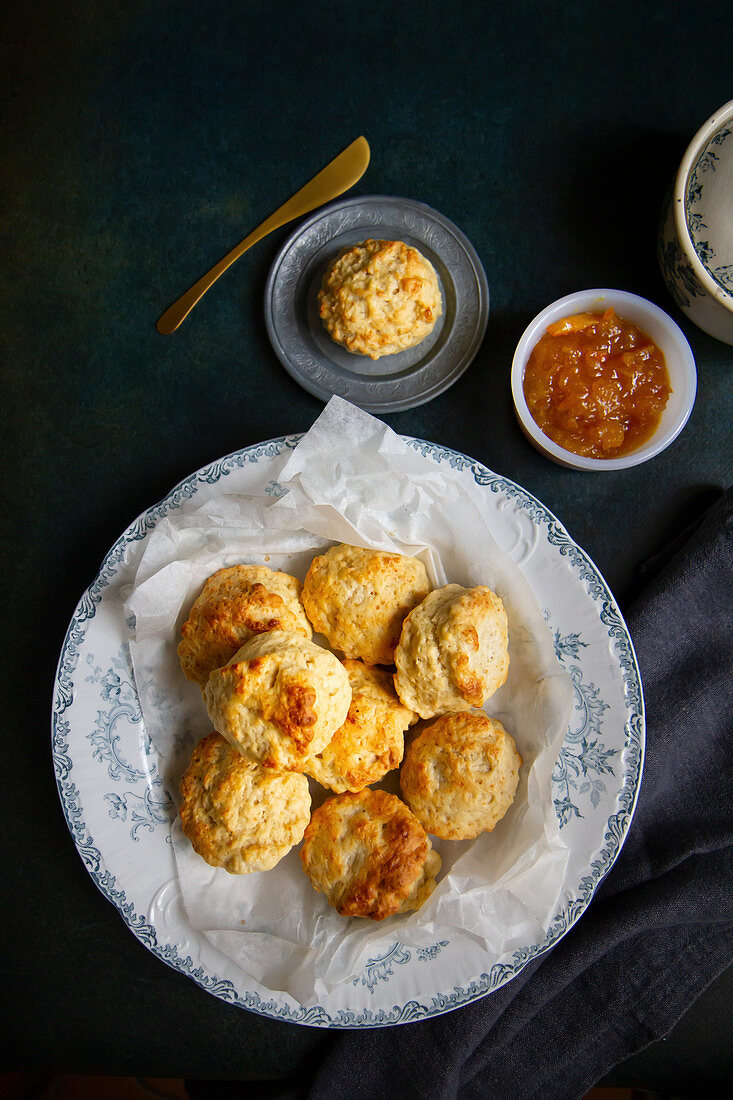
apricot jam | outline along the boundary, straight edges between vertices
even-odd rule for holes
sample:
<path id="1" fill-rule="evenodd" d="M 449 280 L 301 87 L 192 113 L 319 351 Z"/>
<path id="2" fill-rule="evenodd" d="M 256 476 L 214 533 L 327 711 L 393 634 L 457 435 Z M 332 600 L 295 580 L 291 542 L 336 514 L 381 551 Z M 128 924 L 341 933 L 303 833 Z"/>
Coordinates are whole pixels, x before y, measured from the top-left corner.
<path id="1" fill-rule="evenodd" d="M 558 445 L 580 456 L 596 458 L 610 458 L 627 454 L 643 444 L 655 431 L 671 392 L 664 354 L 641 329 L 617 316 L 612 308 L 602 313 L 585 313 L 567 317 L 550 325 L 531 353 L 524 375 L 523 390 L 531 415 L 542 431 Z"/>

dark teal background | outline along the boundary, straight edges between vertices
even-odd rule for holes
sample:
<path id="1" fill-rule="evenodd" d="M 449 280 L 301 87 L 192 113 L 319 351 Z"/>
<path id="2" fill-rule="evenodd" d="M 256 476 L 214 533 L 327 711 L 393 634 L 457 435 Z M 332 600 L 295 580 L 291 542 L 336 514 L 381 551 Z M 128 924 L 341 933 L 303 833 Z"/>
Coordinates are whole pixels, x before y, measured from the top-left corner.
<path id="1" fill-rule="evenodd" d="M 463 450 L 538 495 L 593 557 L 622 603 L 639 587 L 638 565 L 664 548 L 730 479 L 731 349 L 698 331 L 676 310 L 656 267 L 655 236 L 662 199 L 691 135 L 732 93 L 733 8 L 727 3 L 420 3 L 149 0 L 6 2 L 2 5 L 2 250 L 6 275 L 1 296 L 3 474 L 2 537 L 5 621 L 4 699 L 5 849 L 14 908 L 6 914 L 5 982 L 13 1012 L 3 1037 L 8 1067 L 197 1076 L 285 1076 L 329 1041 L 327 1034 L 266 1021 L 221 1004 L 153 958 L 137 943 L 82 869 L 60 814 L 49 755 L 49 709 L 54 668 L 69 616 L 112 542 L 129 522 L 196 467 L 249 443 L 308 428 L 323 406 L 287 376 L 268 344 L 261 309 L 269 263 L 292 226 L 272 235 L 239 261 L 170 338 L 154 332 L 156 318 L 179 294 L 360 132 L 372 145 L 372 164 L 352 194 L 395 194 L 429 203 L 457 224 L 473 242 L 484 264 L 491 290 L 491 314 L 484 344 L 470 369 L 451 390 L 426 406 L 383 418 L 396 430 Z M 631 471 L 590 476 L 560 469 L 525 443 L 514 421 L 509 386 L 510 358 L 524 327 L 541 307 L 573 289 L 607 286 L 643 294 L 669 311 L 687 333 L 700 370 L 697 404 L 683 435 L 664 455 Z"/>

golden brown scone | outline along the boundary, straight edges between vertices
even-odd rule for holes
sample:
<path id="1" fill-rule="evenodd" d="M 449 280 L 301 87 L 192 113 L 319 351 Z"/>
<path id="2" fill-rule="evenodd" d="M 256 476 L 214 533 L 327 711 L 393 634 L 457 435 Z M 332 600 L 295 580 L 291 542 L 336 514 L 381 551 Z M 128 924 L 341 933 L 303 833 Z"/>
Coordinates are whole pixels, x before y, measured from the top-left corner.
<path id="1" fill-rule="evenodd" d="M 331 652 L 300 636 L 283 631 L 270 631 L 254 637 L 239 650 L 227 665 L 212 672 L 204 690 L 204 698 L 213 726 L 247 758 L 267 768 L 283 768 L 302 771 L 308 756 L 322 751 L 345 720 L 351 700 L 351 690 L 345 668 Z"/>
<path id="2" fill-rule="evenodd" d="M 301 855 L 304 870 L 314 886 L 340 914 L 381 920 L 393 914 L 419 908 L 433 890 L 441 862 L 423 828 L 407 807 L 395 796 L 380 790 L 366 789 L 360 792 L 343 794 L 329 798 L 314 812 L 306 829 Z"/>
<path id="3" fill-rule="evenodd" d="M 402 242 L 369 239 L 342 252 L 327 269 L 319 293 L 319 312 L 325 328 L 333 340 L 353 353 L 367 356 L 374 360 L 416 346 L 431 332 L 442 311 L 441 293 L 434 267 L 418 251 Z"/>
<path id="4" fill-rule="evenodd" d="M 360 659 L 369 664 L 392 664 L 404 617 L 429 593 L 430 587 L 425 567 L 419 559 L 398 554 L 338 544 L 313 559 L 304 582 L 302 597 L 306 612 L 314 628 L 327 637 L 331 646 L 350 658 Z"/>
<path id="5" fill-rule="evenodd" d="M 309 758 L 304 770 L 321 784 L 337 792 L 358 791 L 379 780 L 389 771 L 399 766 L 404 750 L 404 731 L 417 719 L 417 715 L 401 704 L 394 690 L 392 675 L 386 670 L 347 659 L 343 663 L 347 672 L 352 692 L 351 704 L 345 721 L 322 752 Z"/>
<path id="6" fill-rule="evenodd" d="M 455 583 L 432 591 L 406 618 L 395 654 L 395 687 L 402 702 L 425 719 L 452 711 L 480 707 L 506 680 L 509 665 L 507 617 L 501 599 L 486 586 L 467 589 Z"/>
<path id="7" fill-rule="evenodd" d="M 267 770 L 247 760 L 222 737 L 214 731 L 197 744 L 180 784 L 181 802 L 180 813 L 183 829 L 195 850 L 209 864 L 237 874 L 270 869 L 302 838 L 309 819 L 311 802 L 307 777 L 296 773 Z"/>
<path id="8" fill-rule="evenodd" d="M 182 639 L 177 649 L 183 671 L 187 678 L 204 686 L 211 671 L 226 664 L 238 649 L 252 636 L 273 629 L 287 630 L 311 639 L 312 631 L 301 602 L 301 585 L 297 579 L 287 574 L 255 565 L 242 564 L 218 570 L 206 582 L 182 628 Z"/>
<path id="9" fill-rule="evenodd" d="M 409 806 L 428 832 L 446 839 L 473 839 L 482 832 L 491 830 L 505 814 L 514 800 L 522 761 L 513 739 L 498 721 L 490 719 L 481 712 L 465 712 L 443 716 L 422 731 L 408 747 L 400 774 L 401 789 Z"/>

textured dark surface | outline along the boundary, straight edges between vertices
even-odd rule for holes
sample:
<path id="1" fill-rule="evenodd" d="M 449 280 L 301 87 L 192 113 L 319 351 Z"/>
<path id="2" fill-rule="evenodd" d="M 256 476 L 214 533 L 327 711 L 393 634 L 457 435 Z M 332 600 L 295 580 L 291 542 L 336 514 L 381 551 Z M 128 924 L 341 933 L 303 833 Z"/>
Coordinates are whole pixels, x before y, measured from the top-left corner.
<path id="1" fill-rule="evenodd" d="M 487 338 L 471 368 L 453 388 L 429 405 L 385 418 L 392 428 L 464 451 L 527 488 L 551 508 L 598 565 L 622 603 L 640 586 L 638 567 L 693 521 L 730 477 L 731 349 L 700 333 L 673 307 L 655 263 L 656 222 L 664 194 L 691 134 L 729 96 L 733 10 L 728 4 L 618 3 L 594 14 L 587 4 L 387 4 L 151 0 L 7 0 L 3 6 L 2 123 L 0 130 L 5 197 L 0 240 L 7 273 L 0 304 L 3 459 L 2 543 L 5 621 L 3 783 L 6 900 L 3 984 L 10 1011 L 1 1044 L 6 1068 L 203 1077 L 282 1077 L 295 1071 L 329 1044 L 328 1034 L 262 1019 L 220 1003 L 146 953 L 87 877 L 62 820 L 50 762 L 49 710 L 54 668 L 69 616 L 110 545 L 131 519 L 197 466 L 249 443 L 309 427 L 322 406 L 292 382 L 269 349 L 262 314 L 262 291 L 270 262 L 289 229 L 274 234 L 239 261 L 171 338 L 156 335 L 154 321 L 178 294 L 360 132 L 372 143 L 372 164 L 353 194 L 401 194 L 435 206 L 467 233 L 484 263 L 492 296 Z M 650 463 L 626 472 L 586 475 L 556 468 L 528 447 L 514 422 L 509 387 L 510 359 L 523 328 L 539 308 L 572 289 L 614 286 L 645 295 L 669 311 L 687 334 L 699 366 L 698 398 L 691 419 L 676 445 Z M 691 1073 L 716 1057 L 716 1042 L 688 1042 Z"/>

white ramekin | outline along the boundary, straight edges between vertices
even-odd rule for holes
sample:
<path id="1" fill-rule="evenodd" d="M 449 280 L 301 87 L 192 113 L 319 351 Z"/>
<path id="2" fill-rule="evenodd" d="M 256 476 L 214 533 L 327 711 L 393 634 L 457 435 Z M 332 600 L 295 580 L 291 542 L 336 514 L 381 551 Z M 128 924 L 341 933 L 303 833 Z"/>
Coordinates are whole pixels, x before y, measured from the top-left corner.
<path id="1" fill-rule="evenodd" d="M 695 363 L 689 344 L 678 325 L 660 308 L 642 297 L 623 291 L 608 289 L 591 289 L 570 294 L 549 305 L 537 315 L 524 331 L 514 354 L 511 375 L 512 394 L 517 418 L 526 437 L 544 455 L 559 464 L 577 470 L 605 472 L 633 467 L 655 457 L 675 440 L 687 422 L 695 401 L 697 378 Z M 550 324 L 566 316 L 584 312 L 602 312 L 610 307 L 622 318 L 639 326 L 664 353 L 672 391 L 656 431 L 645 443 L 627 455 L 606 459 L 589 458 L 576 455 L 555 443 L 542 431 L 532 417 L 524 397 L 523 382 L 525 367 L 532 350 Z"/>

